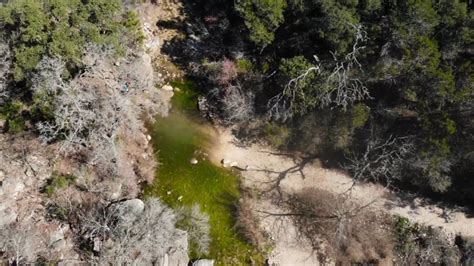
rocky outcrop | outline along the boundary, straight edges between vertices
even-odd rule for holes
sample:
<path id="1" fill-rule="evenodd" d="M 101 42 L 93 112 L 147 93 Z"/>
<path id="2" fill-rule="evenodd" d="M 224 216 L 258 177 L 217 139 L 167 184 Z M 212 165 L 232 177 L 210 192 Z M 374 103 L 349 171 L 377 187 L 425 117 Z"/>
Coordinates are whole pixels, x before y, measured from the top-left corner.
<path id="1" fill-rule="evenodd" d="M 118 221 L 121 225 L 126 226 L 131 224 L 143 213 L 145 206 L 144 202 L 139 199 L 132 199 L 113 204 L 108 208 L 110 208 L 115 217 L 117 217 Z"/>

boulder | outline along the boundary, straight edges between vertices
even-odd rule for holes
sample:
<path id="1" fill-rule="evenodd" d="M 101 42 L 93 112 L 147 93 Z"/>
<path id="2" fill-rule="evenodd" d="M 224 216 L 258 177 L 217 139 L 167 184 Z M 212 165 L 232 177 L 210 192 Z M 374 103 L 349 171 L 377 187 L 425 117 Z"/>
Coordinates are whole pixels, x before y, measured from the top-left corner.
<path id="1" fill-rule="evenodd" d="M 14 212 L 12 208 L 7 207 L 6 204 L 0 204 L 0 228 L 2 228 L 12 223 L 16 220 L 17 216 L 17 213 Z"/>
<path id="2" fill-rule="evenodd" d="M 201 260 L 197 260 L 191 264 L 194 266 L 213 266 L 214 264 L 214 260 L 206 259 L 199 259 Z"/>
<path id="3" fill-rule="evenodd" d="M 223 159 L 222 158 L 221 163 L 223 166 L 224 167 L 226 168 L 229 167 L 229 166 L 231 162 L 231 161 L 227 159 Z"/>
<path id="4" fill-rule="evenodd" d="M 169 91 L 173 91 L 173 87 L 169 85 L 165 85 L 161 87 L 162 90 Z"/>
<path id="5" fill-rule="evenodd" d="M 128 225 L 132 223 L 141 215 L 144 210 L 145 205 L 144 202 L 139 199 L 130 199 L 132 200 L 128 200 L 112 204 L 109 208 L 112 208 L 112 210 L 117 218 L 119 219 L 119 223 L 123 225 Z"/>
<path id="6" fill-rule="evenodd" d="M 196 165 L 198 162 L 199 161 L 195 158 L 191 158 L 190 161 L 191 164 Z"/>

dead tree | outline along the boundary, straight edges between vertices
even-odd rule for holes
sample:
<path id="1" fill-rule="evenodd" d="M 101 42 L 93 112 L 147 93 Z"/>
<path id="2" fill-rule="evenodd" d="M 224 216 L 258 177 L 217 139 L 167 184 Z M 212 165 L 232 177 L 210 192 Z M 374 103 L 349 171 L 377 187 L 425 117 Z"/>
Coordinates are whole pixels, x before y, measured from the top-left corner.
<path id="1" fill-rule="evenodd" d="M 291 79 L 285 86 L 282 92 L 271 98 L 267 104 L 269 116 L 276 119 L 285 120 L 294 116 L 294 107 L 297 95 L 305 97 L 304 87 L 303 83 L 310 82 L 309 86 L 316 86 L 317 90 L 316 95 L 312 95 L 307 97 L 315 97 L 318 108 L 335 107 L 339 107 L 345 110 L 349 106 L 353 103 L 365 99 L 370 98 L 369 92 L 363 81 L 358 77 L 359 73 L 363 72 L 362 67 L 358 60 L 361 51 L 366 47 L 361 44 L 367 40 L 367 35 L 361 25 L 351 25 L 355 32 L 355 41 L 352 47 L 352 51 L 340 59 L 337 54 L 331 52 L 334 62 L 334 66 L 331 70 L 323 64 L 316 55 L 314 57 L 315 61 L 314 65 L 304 71 L 298 76 Z M 307 80 L 315 76 L 319 76 L 318 81 Z"/>
<path id="2" fill-rule="evenodd" d="M 7 258 L 9 265 L 22 265 L 33 264 L 37 259 L 37 257 L 46 251 L 47 240 L 40 233 L 40 231 L 34 228 L 34 223 L 29 219 L 23 219 L 22 221 L 18 221 L 11 224 L 0 229 L 0 258 Z"/>
<path id="3" fill-rule="evenodd" d="M 158 199 L 150 199 L 146 201 L 144 210 L 141 214 L 137 215 L 134 221 L 125 223 L 121 222 L 120 217 L 116 217 L 115 222 L 109 225 L 111 228 L 111 234 L 109 239 L 104 239 L 98 258 L 92 259 L 100 264 L 109 263 L 120 265 L 153 264 L 166 254 L 169 250 L 183 248 L 182 246 L 177 245 L 177 241 L 182 238 L 186 239 L 186 232 L 176 229 L 175 225 L 177 218 L 173 211 L 166 206 Z M 107 209 L 113 212 L 109 215 L 114 215 L 113 209 Z M 186 249 L 182 251 L 186 254 Z"/>
<path id="4" fill-rule="evenodd" d="M 388 139 L 384 140 L 376 136 L 373 132 L 367 143 L 364 151 L 359 153 L 352 152 L 346 156 L 348 163 L 343 167 L 351 173 L 355 182 L 362 182 L 369 181 L 384 182 L 388 187 L 392 182 L 401 178 L 401 172 L 406 162 L 407 155 L 413 152 L 414 146 L 410 137 L 389 137 Z"/>
<path id="5" fill-rule="evenodd" d="M 8 96 L 8 93 L 7 89 L 10 76 L 11 72 L 11 66 L 12 60 L 11 51 L 8 45 L 9 44 L 6 44 L 4 40 L 0 40 L 0 101 Z"/>
<path id="6" fill-rule="evenodd" d="M 254 94 L 249 91 L 244 91 L 241 87 L 239 83 L 235 85 L 228 85 L 224 90 L 224 96 L 220 100 L 224 113 L 225 119 L 230 122 L 237 122 L 248 121 L 248 119 L 254 115 Z"/>
<path id="7" fill-rule="evenodd" d="M 127 62 L 112 62 L 111 51 L 104 47 L 90 46 L 84 60 L 85 70 L 80 74 L 69 81 L 65 81 L 61 75 L 64 71 L 64 64 L 60 59 L 46 58 L 38 65 L 38 74 L 33 78 L 34 83 L 33 90 L 36 96 L 51 99 L 54 107 L 53 116 L 53 121 L 43 121 L 36 125 L 46 143 L 60 140 L 60 154 L 67 155 L 82 153 L 87 155 L 88 163 L 97 168 L 105 175 L 114 175 L 116 170 L 117 154 L 118 145 L 120 145 L 120 137 L 134 136 L 143 126 L 140 117 L 141 111 L 151 111 L 142 102 L 154 104 L 152 100 L 155 89 L 152 69 L 143 69 L 140 65 L 146 66 L 142 58 L 136 55 L 130 55 Z M 147 100 L 139 99 L 144 91 L 149 92 Z"/>
<path id="8" fill-rule="evenodd" d="M 308 188 L 296 193 L 288 196 L 283 202 L 284 211 L 280 212 L 275 212 L 259 211 L 267 216 L 275 218 L 277 222 L 282 219 L 289 218 L 293 223 L 301 234 L 301 241 L 308 243 L 314 251 L 321 251 L 334 259 L 339 259 L 346 256 L 345 252 L 349 249 L 354 249 L 391 250 L 390 243 L 382 247 L 376 246 L 386 237 L 378 228 L 377 220 L 373 218 L 374 213 L 368 209 L 374 201 L 368 202 L 362 205 L 355 204 L 351 199 L 350 195 L 346 194 L 336 194 L 322 190 L 313 188 Z M 363 240 L 368 242 L 361 243 Z"/>
<path id="9" fill-rule="evenodd" d="M 178 210 L 178 222 L 182 228 L 186 230 L 188 234 L 188 242 L 196 246 L 197 252 L 200 254 L 208 254 L 211 242 L 209 217 L 206 213 L 202 212 L 199 205 L 196 204 L 191 207 L 183 207 Z"/>

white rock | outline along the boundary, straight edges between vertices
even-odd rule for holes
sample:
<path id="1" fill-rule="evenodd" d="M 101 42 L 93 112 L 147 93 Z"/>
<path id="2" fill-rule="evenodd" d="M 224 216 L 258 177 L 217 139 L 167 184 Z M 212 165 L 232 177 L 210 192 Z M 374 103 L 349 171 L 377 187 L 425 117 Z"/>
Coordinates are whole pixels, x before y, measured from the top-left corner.
<path id="1" fill-rule="evenodd" d="M 10 208 L 2 204 L 0 204 L 0 228 L 10 224 L 15 221 L 17 217 L 17 213 L 16 213 Z"/>
<path id="2" fill-rule="evenodd" d="M 213 266 L 214 264 L 214 260 L 205 259 L 201 259 L 196 261 L 191 265 L 196 266 Z"/>
<path id="3" fill-rule="evenodd" d="M 195 158 L 192 158 L 190 161 L 191 164 L 196 165 L 198 162 L 199 161 Z"/>
<path id="4" fill-rule="evenodd" d="M 128 225 L 134 222 L 144 210 L 145 206 L 144 202 L 139 199 L 130 199 L 132 200 L 128 200 L 121 202 L 113 204 L 110 206 L 117 215 L 120 219 L 120 224 L 124 225 Z"/>
<path id="5" fill-rule="evenodd" d="M 227 159 L 223 159 L 222 158 L 221 163 L 223 166 L 224 167 L 226 168 L 229 167 L 229 166 L 231 162 L 231 161 Z"/>
<path id="6" fill-rule="evenodd" d="M 173 91 L 173 87 L 169 85 L 165 85 L 160 89 L 167 91 Z"/>
<path id="7" fill-rule="evenodd" d="M 146 137 L 149 142 L 152 138 L 150 135 L 147 135 Z"/>

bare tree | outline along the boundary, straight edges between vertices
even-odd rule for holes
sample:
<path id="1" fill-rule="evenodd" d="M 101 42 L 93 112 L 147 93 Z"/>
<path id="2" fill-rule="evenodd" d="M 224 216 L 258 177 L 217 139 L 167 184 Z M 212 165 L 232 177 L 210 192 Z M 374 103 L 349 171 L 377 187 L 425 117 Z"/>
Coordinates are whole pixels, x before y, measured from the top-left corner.
<path id="1" fill-rule="evenodd" d="M 370 98 L 369 92 L 363 81 L 358 76 L 362 71 L 362 67 L 358 60 L 359 53 L 366 47 L 360 45 L 367 40 L 367 35 L 361 25 L 351 25 L 355 32 L 355 40 L 351 51 L 340 59 L 337 54 L 332 53 L 334 64 L 333 68 L 329 69 L 321 63 L 318 57 L 314 55 L 315 64 L 302 72 L 299 76 L 292 78 L 285 86 L 282 92 L 271 98 L 267 103 L 269 115 L 276 119 L 286 120 L 294 115 L 294 108 L 297 95 L 305 97 L 305 93 L 303 89 L 308 81 L 315 84 L 310 84 L 310 86 L 317 86 L 318 90 L 315 96 L 319 109 L 332 106 L 345 109 L 354 102 Z M 321 82 L 316 82 L 307 79 L 316 76 L 321 76 Z"/>
<path id="2" fill-rule="evenodd" d="M 15 222 L 3 228 L 0 228 L 0 258 L 3 257 L 7 259 L 9 264 L 14 265 L 24 265 L 34 263 L 39 255 L 46 250 L 45 241 L 39 230 L 35 230 L 33 222 L 29 218 L 24 220 Z"/>
<path id="3" fill-rule="evenodd" d="M 352 173 L 354 182 L 362 182 L 370 180 L 379 182 L 382 181 L 389 185 L 395 180 L 401 179 L 401 171 L 406 162 L 407 156 L 409 154 L 415 149 L 410 137 L 390 137 L 385 140 L 378 138 L 372 130 L 371 136 L 368 141 L 364 151 L 360 153 L 353 152 L 347 155 L 348 163 L 343 167 Z"/>
<path id="4" fill-rule="evenodd" d="M 143 57 L 131 54 L 126 62 L 113 62 L 112 53 L 109 49 L 97 46 L 90 46 L 84 59 L 85 70 L 79 75 L 66 82 L 61 75 L 64 71 L 64 65 L 59 58 L 45 58 L 38 66 L 38 73 L 34 78 L 33 92 L 37 95 L 46 95 L 53 99 L 54 113 L 54 120 L 40 122 L 37 126 L 43 139 L 48 142 L 61 140 L 60 154 L 75 154 L 82 153 L 87 155 L 88 163 L 99 168 L 103 174 L 115 174 L 117 159 L 117 150 L 120 143 L 120 137 L 134 136 L 144 126 L 140 119 L 140 112 L 149 111 L 143 104 L 137 103 L 145 90 L 151 98 L 155 89 L 154 84 L 153 71 L 144 67 Z M 153 104 L 152 100 L 149 105 Z"/>
<path id="5" fill-rule="evenodd" d="M 248 119 L 254 115 L 254 103 L 255 95 L 250 91 L 244 91 L 238 81 L 236 85 L 228 85 L 224 90 L 224 95 L 220 98 L 220 102 L 222 106 L 226 120 L 230 122 L 237 122 L 248 121 Z"/>
<path id="6" fill-rule="evenodd" d="M 146 201 L 144 211 L 136 217 L 135 221 L 128 223 L 121 223 L 119 216 L 115 223 L 110 225 L 113 229 L 109 241 L 105 241 L 98 258 L 94 259 L 101 263 L 112 263 L 118 265 L 124 265 L 151 264 L 155 263 L 162 257 L 173 249 L 179 249 L 186 254 L 188 248 L 179 245 L 179 240 L 184 238 L 186 243 L 186 234 L 185 232 L 175 228 L 177 218 L 173 211 L 164 205 L 160 200 L 153 198 Z"/>
<path id="7" fill-rule="evenodd" d="M 190 207 L 183 207 L 178 210 L 179 225 L 188 232 L 188 240 L 190 245 L 195 247 L 197 252 L 200 254 L 206 254 L 209 252 L 210 242 L 211 244 L 210 229 L 209 216 L 201 211 L 200 205 L 195 204 L 194 206 Z"/>
<path id="8" fill-rule="evenodd" d="M 11 66 L 12 60 L 11 51 L 8 45 L 4 40 L 0 40 L 0 100 L 7 97 L 8 93 L 7 89 L 9 78 L 11 71 Z"/>
<path id="9" fill-rule="evenodd" d="M 350 262 L 352 257 L 361 257 L 360 252 L 366 260 L 383 258 L 394 249 L 394 245 L 389 233 L 385 232 L 380 225 L 386 222 L 380 217 L 374 217 L 375 213 L 370 211 L 369 208 L 373 201 L 360 205 L 353 202 L 349 194 L 337 194 L 314 188 L 308 188 L 294 194 L 290 195 L 283 201 L 286 212 L 275 213 L 264 211 L 259 211 L 265 214 L 274 217 L 278 221 L 286 218 L 290 218 L 296 226 L 301 235 L 302 241 L 308 242 L 312 249 L 340 262 L 345 261 Z"/>

